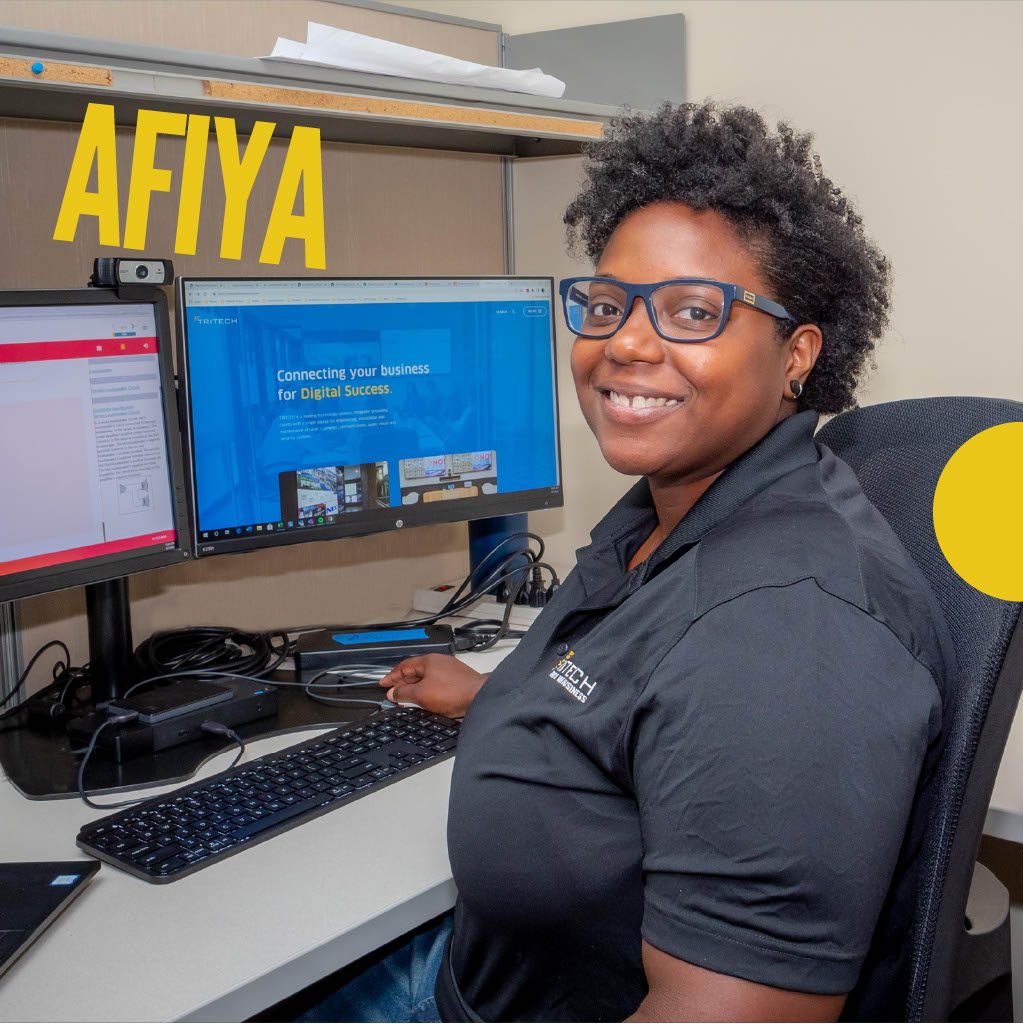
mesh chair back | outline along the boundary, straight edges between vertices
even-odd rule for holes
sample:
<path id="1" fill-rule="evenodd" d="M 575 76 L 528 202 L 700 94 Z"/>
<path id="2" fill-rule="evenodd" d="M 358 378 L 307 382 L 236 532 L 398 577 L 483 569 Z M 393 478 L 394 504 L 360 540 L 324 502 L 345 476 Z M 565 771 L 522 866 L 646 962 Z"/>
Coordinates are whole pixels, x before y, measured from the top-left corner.
<path id="1" fill-rule="evenodd" d="M 958 661 L 958 684 L 953 693 L 947 745 L 939 767 L 937 802 L 924 838 L 921 883 L 914 900 L 910 975 L 906 980 L 906 1020 L 948 1020 L 956 952 L 963 933 L 966 902 L 987 806 L 1023 681 L 1023 628 L 1017 629 L 1021 604 L 997 600 L 970 587 L 952 570 L 939 548 L 933 527 L 932 500 L 940 473 L 955 450 L 976 433 L 998 424 L 1023 421 L 1023 403 L 988 398 L 942 397 L 900 401 L 857 409 L 836 417 L 818 432 L 817 439 L 850 465 L 867 496 L 889 523 L 928 580 L 946 618 Z M 1023 466 L 1006 466 L 1006 472 L 1020 473 Z"/>

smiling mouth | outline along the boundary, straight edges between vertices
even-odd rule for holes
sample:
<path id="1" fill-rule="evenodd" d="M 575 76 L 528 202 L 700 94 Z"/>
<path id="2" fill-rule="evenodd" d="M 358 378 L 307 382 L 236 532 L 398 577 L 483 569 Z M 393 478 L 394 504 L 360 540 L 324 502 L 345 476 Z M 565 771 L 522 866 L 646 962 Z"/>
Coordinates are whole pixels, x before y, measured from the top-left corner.
<path id="1" fill-rule="evenodd" d="M 605 422 L 615 423 L 625 427 L 643 427 L 661 419 L 672 416 L 681 408 L 686 405 L 686 399 L 673 396 L 650 394 L 645 395 L 629 394 L 605 388 L 596 388 L 601 398 L 600 405 Z"/>
<path id="2" fill-rule="evenodd" d="M 631 395 L 609 389 L 598 389 L 606 403 L 616 411 L 641 411 L 668 410 L 684 404 L 684 399 L 660 395 Z"/>

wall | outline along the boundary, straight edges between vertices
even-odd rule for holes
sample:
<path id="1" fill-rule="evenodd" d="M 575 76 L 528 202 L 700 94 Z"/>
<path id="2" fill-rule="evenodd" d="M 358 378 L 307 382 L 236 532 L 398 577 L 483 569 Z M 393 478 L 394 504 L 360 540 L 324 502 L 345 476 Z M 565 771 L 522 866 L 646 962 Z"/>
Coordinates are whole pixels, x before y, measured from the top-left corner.
<path id="1" fill-rule="evenodd" d="M 826 170 L 859 204 L 868 229 L 894 262 L 895 280 L 892 326 L 877 352 L 876 367 L 861 389 L 861 403 L 946 393 L 1023 397 L 1023 350 L 1013 324 L 1012 300 L 1018 291 L 1019 240 L 1023 235 L 1023 195 L 1017 184 L 1023 157 L 1023 136 L 1017 130 L 1023 71 L 1018 53 L 1023 31 L 1023 4 L 972 2 L 778 2 L 774 0 L 629 0 L 410 0 L 406 5 L 499 23 L 511 34 L 677 12 L 686 15 L 686 97 L 745 103 L 814 133 Z M 561 158 L 555 167 L 521 163 L 516 168 L 516 238 L 519 272 L 571 273 L 575 267 L 563 254 L 561 216 L 578 176 L 577 158 Z M 586 527 L 626 485 L 605 466 L 586 434 L 570 391 L 562 391 L 568 512 L 546 517 L 556 556 L 563 558 L 586 539 Z"/>
<path id="2" fill-rule="evenodd" d="M 466 526 L 455 524 L 208 559 L 135 576 L 130 581 L 136 638 L 160 629 L 206 622 L 258 629 L 327 621 L 361 622 L 401 617 L 408 609 L 412 589 L 461 576 L 467 569 Z M 327 273 L 347 276 L 503 273 L 505 268 L 501 160 L 488 156 L 323 143 Z M 457 56 L 494 62 L 497 52 L 497 33 L 312 0 L 272 3 L 261 0 L 191 0 L 186 4 L 136 0 L 120 3 L 103 0 L 0 0 L 0 23 L 85 35 L 99 31 L 129 41 L 251 55 L 269 52 L 278 33 L 304 38 L 306 18 L 446 50 Z M 84 286 L 99 250 L 95 221 L 84 217 L 73 245 L 50 240 L 77 137 L 76 125 L 0 119 L 0 263 L 0 289 Z M 173 256 L 178 275 L 268 275 L 257 259 L 287 145 L 283 139 L 272 143 L 250 198 L 242 260 L 231 262 L 218 259 L 223 190 L 216 151 L 208 154 L 197 256 Z M 86 661 L 84 593 L 81 588 L 20 602 L 24 656 L 55 635 L 68 641 L 77 664 Z M 172 255 L 180 176 L 174 173 L 171 193 L 153 195 L 146 251 L 153 255 Z M 126 196 L 133 134 L 123 128 L 118 141 L 119 195 Z M 156 166 L 181 168 L 183 139 L 160 139 Z M 306 274 L 301 245 L 288 241 L 279 274 Z M 40 670 L 29 689 L 46 680 Z"/>

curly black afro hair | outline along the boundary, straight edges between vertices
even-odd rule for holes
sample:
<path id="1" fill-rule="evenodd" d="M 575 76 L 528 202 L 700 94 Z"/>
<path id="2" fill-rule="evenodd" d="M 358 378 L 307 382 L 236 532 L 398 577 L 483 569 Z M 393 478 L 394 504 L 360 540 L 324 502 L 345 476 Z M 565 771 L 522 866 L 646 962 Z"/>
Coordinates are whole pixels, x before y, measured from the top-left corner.
<path id="1" fill-rule="evenodd" d="M 890 267 L 886 258 L 864 234 L 861 218 L 846 197 L 824 174 L 809 133 L 800 135 L 784 122 L 772 133 L 759 113 L 741 106 L 720 108 L 709 102 L 702 104 L 664 105 L 651 115 L 624 115 L 611 121 L 602 140 L 587 146 L 587 181 L 565 213 L 571 247 L 597 262 L 614 229 L 632 211 L 656 202 L 679 202 L 697 210 L 714 209 L 727 219 L 757 259 L 776 299 L 801 323 L 816 323 L 823 333 L 823 348 L 800 398 L 798 406 L 832 414 L 855 405 L 854 392 L 861 371 L 888 322 Z M 792 326 L 778 320 L 779 333 L 787 336 Z"/>

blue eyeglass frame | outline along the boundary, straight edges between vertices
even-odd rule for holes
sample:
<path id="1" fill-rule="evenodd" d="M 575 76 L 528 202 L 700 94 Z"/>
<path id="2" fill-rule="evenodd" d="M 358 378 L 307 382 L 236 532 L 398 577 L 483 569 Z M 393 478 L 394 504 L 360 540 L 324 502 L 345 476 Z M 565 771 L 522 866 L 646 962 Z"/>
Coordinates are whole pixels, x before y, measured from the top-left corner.
<path id="1" fill-rule="evenodd" d="M 564 318 L 569 330 L 578 337 L 596 340 L 605 340 L 616 334 L 629 319 L 636 298 L 643 300 L 650 322 L 657 334 L 665 341 L 688 344 L 700 344 L 720 336 L 727 326 L 732 305 L 734 301 L 749 306 L 777 319 L 798 323 L 793 316 L 779 303 L 735 284 L 708 279 L 692 278 L 671 279 L 646 285 L 635 284 L 608 277 L 585 276 L 563 279 L 559 287 Z M 677 284 L 715 285 L 721 289 L 724 297 L 724 304 L 718 329 L 712 334 L 699 338 L 679 338 L 666 335 L 660 327 L 652 301 L 653 293 L 663 287 Z M 623 289 L 626 295 L 624 314 L 618 325 L 612 330 L 604 334 L 581 334 L 572 327 L 568 309 L 569 296 L 573 286 L 590 281 L 616 285 Z"/>

